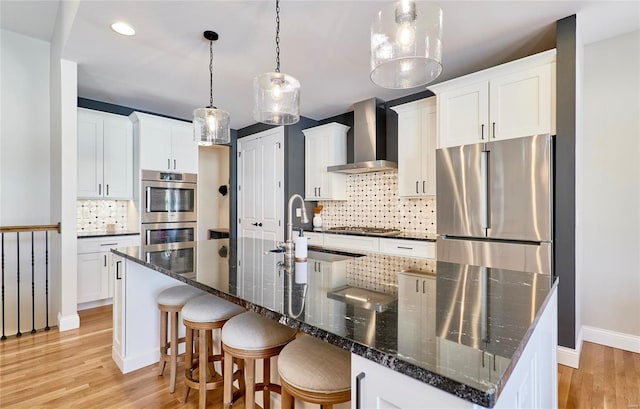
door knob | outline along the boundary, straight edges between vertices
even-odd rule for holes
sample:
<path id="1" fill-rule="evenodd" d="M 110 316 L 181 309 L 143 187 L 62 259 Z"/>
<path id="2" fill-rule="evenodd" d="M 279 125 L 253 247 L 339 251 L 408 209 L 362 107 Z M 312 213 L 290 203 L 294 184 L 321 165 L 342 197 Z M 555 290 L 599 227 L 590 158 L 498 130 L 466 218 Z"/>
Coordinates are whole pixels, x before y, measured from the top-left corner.
<path id="1" fill-rule="evenodd" d="M 252 223 L 253 226 L 262 227 L 262 223 L 261 223 L 255 222 L 257 223 Z"/>

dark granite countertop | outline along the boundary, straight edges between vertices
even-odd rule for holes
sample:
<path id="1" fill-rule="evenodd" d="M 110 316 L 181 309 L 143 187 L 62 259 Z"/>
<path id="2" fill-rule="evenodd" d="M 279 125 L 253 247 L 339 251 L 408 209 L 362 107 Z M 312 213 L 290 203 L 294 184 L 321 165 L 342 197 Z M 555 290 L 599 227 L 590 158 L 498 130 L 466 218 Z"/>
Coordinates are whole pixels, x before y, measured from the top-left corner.
<path id="1" fill-rule="evenodd" d="M 396 235 L 386 235 L 366 233 L 354 232 L 346 233 L 338 231 L 330 231 L 328 230 L 318 231 L 311 229 L 307 228 L 303 230 L 306 232 L 333 234 L 361 236 L 394 239 L 414 240 L 436 242 L 436 235 L 417 233 L 408 233 L 402 232 Z"/>
<path id="2" fill-rule="evenodd" d="M 484 407 L 493 407 L 516 364 L 555 285 L 549 276 L 520 272 L 378 254 L 359 255 L 349 253 L 316 251 L 310 249 L 307 263 L 296 263 L 295 268 L 284 268 L 282 253 L 268 252 L 276 246 L 274 242 L 251 239 L 198 241 L 196 264 L 188 273 L 178 273 L 190 259 L 184 251 L 168 250 L 149 255 L 137 247 L 115 249 L 111 251 L 132 261 L 250 309 L 290 327 L 324 340 L 391 369 Z M 486 357 L 493 365 L 483 365 Z"/>
<path id="3" fill-rule="evenodd" d="M 98 231 L 91 232 L 78 232 L 76 237 L 80 239 L 85 238 L 108 237 L 116 236 L 120 236 L 139 235 L 139 231 L 118 231 L 114 232 Z"/>

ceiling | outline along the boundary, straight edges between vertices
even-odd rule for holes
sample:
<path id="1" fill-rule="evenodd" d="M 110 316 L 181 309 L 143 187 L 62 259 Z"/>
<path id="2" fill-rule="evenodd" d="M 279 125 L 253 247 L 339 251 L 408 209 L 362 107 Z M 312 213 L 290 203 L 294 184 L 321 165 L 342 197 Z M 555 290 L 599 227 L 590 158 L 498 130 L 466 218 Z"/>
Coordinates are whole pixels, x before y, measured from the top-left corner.
<path id="1" fill-rule="evenodd" d="M 201 37 L 204 30 L 216 30 L 221 37 L 214 45 L 214 104 L 231 112 L 232 128 L 237 129 L 252 124 L 252 78 L 275 68 L 275 1 L 93 1 L 80 1 L 70 35 L 64 49 L 64 58 L 78 63 L 78 96 L 189 120 L 194 108 L 209 105 L 209 43 Z M 301 114 L 316 120 L 348 111 L 352 103 L 374 96 L 387 100 L 422 91 L 425 87 L 399 91 L 379 88 L 369 81 L 369 28 L 372 17 L 386 3 L 379 1 L 283 1 L 281 5 L 281 70 L 296 77 L 301 83 Z M 440 1 L 444 17 L 443 50 L 443 73 L 435 82 L 439 82 L 554 47 L 555 20 L 577 13 L 580 32 L 586 44 L 640 28 L 640 2 L 530 1 Z M 0 0 L 1 28 L 47 41 L 51 39 L 59 2 Z M 119 19 L 135 26 L 136 35 L 132 37 L 119 36 L 110 30 L 109 25 Z"/>

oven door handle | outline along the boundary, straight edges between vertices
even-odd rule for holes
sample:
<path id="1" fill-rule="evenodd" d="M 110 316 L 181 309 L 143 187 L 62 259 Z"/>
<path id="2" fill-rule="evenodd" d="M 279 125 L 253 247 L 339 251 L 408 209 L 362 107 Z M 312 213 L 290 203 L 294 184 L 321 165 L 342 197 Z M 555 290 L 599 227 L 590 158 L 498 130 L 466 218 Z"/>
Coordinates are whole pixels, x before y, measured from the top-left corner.
<path id="1" fill-rule="evenodd" d="M 148 185 L 145 189 L 145 211 L 148 213 L 152 212 L 151 211 L 151 206 L 150 202 L 151 198 L 151 187 L 148 187 Z"/>

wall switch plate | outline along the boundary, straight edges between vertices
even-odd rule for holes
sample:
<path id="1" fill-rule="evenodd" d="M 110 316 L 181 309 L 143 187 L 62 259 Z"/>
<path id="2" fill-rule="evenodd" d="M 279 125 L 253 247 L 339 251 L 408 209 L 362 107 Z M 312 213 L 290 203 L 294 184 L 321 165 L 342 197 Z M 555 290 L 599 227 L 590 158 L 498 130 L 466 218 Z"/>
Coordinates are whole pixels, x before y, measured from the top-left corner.
<path id="1" fill-rule="evenodd" d="M 296 208 L 296 217 L 302 217 L 302 215 L 301 208 Z"/>

